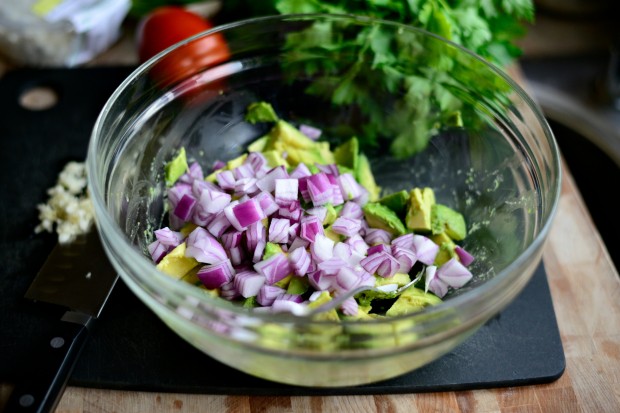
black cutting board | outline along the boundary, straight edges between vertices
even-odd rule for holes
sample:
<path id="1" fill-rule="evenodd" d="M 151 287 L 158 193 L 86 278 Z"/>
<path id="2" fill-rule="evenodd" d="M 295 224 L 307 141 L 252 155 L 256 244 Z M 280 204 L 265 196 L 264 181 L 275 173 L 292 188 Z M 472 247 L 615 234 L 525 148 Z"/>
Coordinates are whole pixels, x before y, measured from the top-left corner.
<path id="1" fill-rule="evenodd" d="M 476 389 L 550 382 L 560 377 L 565 369 L 565 360 L 544 267 L 542 263 L 525 289 L 512 304 L 449 354 L 422 368 L 394 379 L 357 387 L 318 389 L 288 386 L 263 380 L 241 373 L 210 358 L 188 344 L 170 330 L 130 292 L 122 282 L 118 283 L 70 379 L 70 385 L 116 389 L 200 393 L 260 395 L 371 394 Z M 52 186 L 65 163 L 72 160 L 83 161 L 92 127 L 99 111 L 112 92 L 131 71 L 130 67 L 72 69 L 20 70 L 8 73 L 0 82 L 0 181 L 3 194 L 0 203 L 0 335 L 0 381 L 11 382 L 20 372 L 20 360 L 27 359 L 32 338 L 47 331 L 49 322 L 62 314 L 56 307 L 28 302 L 23 296 L 34 276 L 55 243 L 55 235 L 33 233 L 38 222 L 36 204 L 46 201 L 46 189 Z M 34 86 L 47 86 L 57 91 L 58 101 L 54 107 L 40 112 L 23 109 L 18 103 L 20 94 Z"/>

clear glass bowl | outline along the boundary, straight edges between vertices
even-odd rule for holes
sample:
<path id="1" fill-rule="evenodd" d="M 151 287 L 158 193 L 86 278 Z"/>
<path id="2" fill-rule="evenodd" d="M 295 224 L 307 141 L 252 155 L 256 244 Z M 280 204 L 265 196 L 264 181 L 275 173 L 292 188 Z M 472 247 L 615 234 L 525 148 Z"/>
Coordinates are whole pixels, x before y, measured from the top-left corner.
<path id="1" fill-rule="evenodd" d="M 319 15 L 293 15 L 267 17 L 232 23 L 201 34 L 168 49 L 136 69 L 111 96 L 95 124 L 87 159 L 89 187 L 103 244 L 112 263 L 131 290 L 175 332 L 209 356 L 251 375 L 294 385 L 328 387 L 358 385 L 395 377 L 424 365 L 450 351 L 510 303 L 530 279 L 541 258 L 542 249 L 558 203 L 561 177 L 558 151 L 554 138 L 538 107 L 510 77 L 473 54 L 432 34 L 400 24 L 353 16 Z M 243 117 L 247 104 L 261 100 L 271 102 L 284 119 L 316 126 L 335 139 L 368 132 L 368 112 L 374 110 L 375 120 L 387 126 L 386 135 L 405 135 L 393 152 L 385 139 L 375 149 L 367 149 L 378 182 L 386 192 L 425 186 L 433 188 L 438 201 L 463 212 L 470 232 L 463 245 L 478 258 L 470 268 L 475 277 L 469 285 L 448 296 L 442 304 L 414 314 L 375 321 L 331 322 L 279 314 L 253 313 L 158 271 L 145 250 L 155 231 L 165 223 L 163 166 L 181 146 L 204 166 L 235 157 L 244 152 L 246 145 L 266 131 L 259 125 L 246 124 Z M 420 82 L 382 82 L 386 76 L 398 79 L 378 62 L 369 61 L 368 48 L 331 49 L 325 45 L 354 38 L 383 42 L 400 58 L 389 65 L 407 75 L 414 74 Z M 371 97 L 371 107 L 329 103 L 340 86 L 351 80 Z M 196 46 L 211 36 L 225 36 L 231 55 L 223 61 L 199 54 Z M 408 130 L 413 128 L 420 132 L 435 131 L 426 149 L 413 156 L 392 156 L 416 144 Z M 309 37 L 308 47 L 289 48 L 290 35 L 301 36 L 319 28 L 324 38 Z M 426 93 L 424 86 L 429 78 L 442 88 L 439 95 L 422 100 L 413 95 Z M 424 110 L 404 110 L 413 118 L 394 118 L 409 101 L 428 103 Z M 459 110 L 463 124 L 440 117 L 448 110 Z M 310 85 L 320 85 L 321 94 L 309 93 Z M 173 65 L 192 54 L 191 64 Z"/>

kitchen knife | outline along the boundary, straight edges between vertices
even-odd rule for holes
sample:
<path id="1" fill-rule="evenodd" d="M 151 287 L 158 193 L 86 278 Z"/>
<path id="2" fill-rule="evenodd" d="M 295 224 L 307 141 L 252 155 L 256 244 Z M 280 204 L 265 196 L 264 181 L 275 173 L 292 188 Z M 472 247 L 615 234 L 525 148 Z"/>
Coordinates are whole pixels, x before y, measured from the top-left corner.
<path id="1" fill-rule="evenodd" d="M 20 382 L 16 383 L 5 407 L 5 412 L 49 412 L 55 409 L 61 397 L 79 354 L 87 340 L 92 324 L 100 314 L 118 278 L 117 274 L 106 256 L 97 231 L 94 229 L 70 243 L 56 245 L 25 294 L 26 298 L 39 302 L 46 302 L 64 307 L 68 309 L 51 330 L 52 334 L 46 337 L 33 337 L 36 347 L 22 364 L 25 370 Z"/>

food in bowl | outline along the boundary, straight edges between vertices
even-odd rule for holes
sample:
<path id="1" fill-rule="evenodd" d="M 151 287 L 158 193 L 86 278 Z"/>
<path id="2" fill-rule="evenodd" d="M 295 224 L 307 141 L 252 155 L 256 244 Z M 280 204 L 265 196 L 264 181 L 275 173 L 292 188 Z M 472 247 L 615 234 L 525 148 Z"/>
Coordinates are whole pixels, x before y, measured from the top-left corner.
<path id="1" fill-rule="evenodd" d="M 171 329 L 207 355 L 248 374 L 288 384 L 327 387 L 356 385 L 396 377 L 426 364 L 453 349 L 511 302 L 528 282 L 538 264 L 558 201 L 561 175 L 557 147 L 543 115 L 521 87 L 500 70 L 454 44 L 413 27 L 355 16 L 327 15 L 284 15 L 231 23 L 179 44 L 142 65 L 124 81 L 106 104 L 94 128 L 87 161 L 90 192 L 104 249 L 125 283 Z M 418 127 L 414 106 L 399 110 L 422 83 L 409 82 L 399 74 L 431 77 L 442 93 L 430 95 L 423 113 L 460 113 L 461 117 L 433 117 L 446 122 L 422 122 L 423 131 L 434 133 L 426 145 L 410 156 L 395 156 L 392 146 L 360 142 L 382 196 L 431 187 L 436 201 L 463 215 L 468 234 L 459 245 L 476 258 L 467 268 L 472 280 L 442 298 L 442 302 L 407 314 L 363 320 L 321 320 L 280 312 L 249 310 L 159 271 L 148 252 L 155 231 L 169 225 L 165 167 L 183 148 L 191 161 L 208 168 L 218 161 L 229 162 L 245 154 L 251 144 L 271 130 L 273 123 L 246 121 L 247 106 L 259 102 L 269 102 L 281 119 L 295 125 L 308 125 L 322 131 L 332 151 L 372 124 L 374 117 L 392 120 L 380 143 L 399 130 Z M 162 59 L 172 59 L 194 40 L 216 34 L 226 37 L 230 54 L 227 60 L 192 68 L 181 78 L 162 82 L 152 73 Z M 322 46 L 353 37 L 367 39 L 368 32 L 380 34 L 377 38 L 397 56 L 400 74 L 385 69 L 380 61 L 373 61 L 372 43 L 352 42 L 350 48 L 329 49 Z M 372 110 L 362 111 L 354 102 L 331 105 L 333 93 L 341 90 L 343 77 L 347 91 L 364 93 L 373 103 Z M 325 42 L 310 41 L 308 48 L 289 48 L 289 36 L 304 36 L 308 27 L 321 27 Z M 402 138 L 399 145 L 411 142 Z"/>
<path id="2" fill-rule="evenodd" d="M 331 151 L 327 141 L 319 141 L 320 130 L 308 125 L 300 125 L 299 129 L 278 117 L 269 102 L 250 104 L 246 118 L 250 123 L 265 122 L 273 124 L 268 133 L 250 144 L 246 153 L 226 163 L 218 161 L 206 179 L 202 166 L 196 162 L 188 163 L 184 148 L 165 166 L 169 226 L 154 231 L 155 240 L 148 246 L 149 253 L 162 272 L 205 289 L 215 296 L 239 303 L 248 308 L 307 315 L 321 311 L 324 304 L 338 298 L 341 304 L 320 315 L 335 320 L 342 318 L 369 319 L 410 313 L 441 302 L 448 290 L 463 287 L 473 276 L 466 267 L 473 261 L 473 256 L 456 243 L 466 237 L 466 225 L 463 216 L 449 207 L 436 202 L 432 188 L 415 188 L 381 196 L 365 154 L 360 153 L 357 138 L 353 137 Z M 416 274 L 417 283 L 409 277 Z"/>

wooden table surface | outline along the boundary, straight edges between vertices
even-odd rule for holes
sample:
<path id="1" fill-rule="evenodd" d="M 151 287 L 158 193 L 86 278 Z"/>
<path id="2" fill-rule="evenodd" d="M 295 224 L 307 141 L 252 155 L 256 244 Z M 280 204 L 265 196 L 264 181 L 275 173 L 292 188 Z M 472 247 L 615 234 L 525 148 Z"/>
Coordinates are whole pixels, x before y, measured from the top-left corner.
<path id="1" fill-rule="evenodd" d="M 72 387 L 67 388 L 57 409 L 57 413 L 82 412 L 232 412 L 408 412 L 545 412 L 620 412 L 620 278 L 594 225 L 569 170 L 564 166 L 562 190 L 559 208 L 543 253 L 543 260 L 546 267 L 554 306 L 566 357 L 566 370 L 558 380 L 549 384 L 466 391 L 387 395 L 350 396 L 274 397 L 179 394 L 151 392 L 118 391 Z M 136 63 L 130 35 L 126 35 L 124 39 L 89 65 L 124 64 Z M 4 404 L 11 390 L 10 385 L 0 385 L 0 407 Z M 0 77 L 8 66 L 0 60 Z"/>

